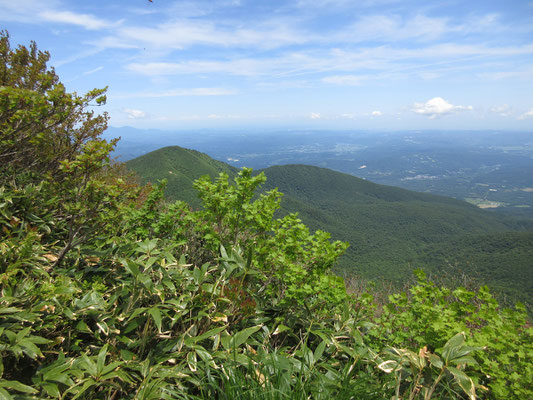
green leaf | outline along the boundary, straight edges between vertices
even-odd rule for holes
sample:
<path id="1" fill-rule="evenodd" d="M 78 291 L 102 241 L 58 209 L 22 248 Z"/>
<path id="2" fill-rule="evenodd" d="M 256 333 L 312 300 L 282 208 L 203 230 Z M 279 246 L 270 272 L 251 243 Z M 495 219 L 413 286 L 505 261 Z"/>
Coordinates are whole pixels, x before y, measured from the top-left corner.
<path id="1" fill-rule="evenodd" d="M 390 373 L 397 370 L 402 367 L 398 364 L 398 362 L 394 360 L 388 360 L 378 364 L 378 368 L 387 373 Z"/>
<path id="2" fill-rule="evenodd" d="M 79 321 L 77 325 L 76 326 L 76 330 L 80 332 L 87 333 L 92 333 L 92 332 L 88 326 L 84 321 Z"/>
<path id="3" fill-rule="evenodd" d="M 120 352 L 120 354 L 123 360 L 129 361 L 133 360 L 133 359 L 135 355 L 134 353 L 130 351 L 125 349 L 121 349 Z"/>
<path id="4" fill-rule="evenodd" d="M 97 362 L 96 367 L 97 371 L 97 375 L 101 375 L 102 373 L 103 368 L 104 368 L 107 355 L 108 344 L 106 343 L 99 352 L 97 358 Z"/>
<path id="5" fill-rule="evenodd" d="M 145 262 L 145 271 L 151 267 L 157 260 L 159 258 L 152 256 Z"/>
<path id="6" fill-rule="evenodd" d="M 212 294 L 214 294 L 213 293 L 215 286 L 215 285 L 209 283 L 205 283 L 201 285 L 201 289 L 207 293 Z"/>
<path id="7" fill-rule="evenodd" d="M 155 307 L 148 309 L 148 313 L 151 315 L 154 322 L 157 328 L 159 333 L 161 333 L 162 319 L 160 310 L 156 307 Z"/>
<path id="8" fill-rule="evenodd" d="M 313 353 L 304 343 L 301 347 L 301 350 L 302 354 L 307 366 L 311 368 L 314 364 L 315 360 L 313 354 Z"/>
<path id="9" fill-rule="evenodd" d="M 315 362 L 321 358 L 326 348 L 326 342 L 324 341 L 322 341 L 317 347 L 315 350 L 313 357 L 315 361 Z"/>
<path id="10" fill-rule="evenodd" d="M 89 378 L 85 382 L 81 388 L 75 387 L 69 389 L 68 391 L 72 392 L 77 394 L 71 399 L 73 400 L 77 399 L 79 397 L 96 383 L 93 379 Z"/>
<path id="11" fill-rule="evenodd" d="M 200 357 L 204 362 L 208 362 L 213 360 L 213 357 L 210 352 L 209 353 L 206 349 L 201 346 L 196 346 L 195 345 L 194 350 Z"/>
<path id="12" fill-rule="evenodd" d="M 105 366 L 104 366 L 100 373 L 100 374 L 102 377 L 107 374 L 108 374 L 119 366 L 123 364 L 123 362 L 119 361 L 115 361 Z"/>
<path id="13" fill-rule="evenodd" d="M 60 398 L 60 392 L 57 384 L 53 383 L 47 383 L 49 382 L 45 383 L 42 383 L 40 384 L 44 389 L 49 396 L 57 398 Z"/>
<path id="14" fill-rule="evenodd" d="M 37 358 L 38 356 L 42 356 L 42 352 L 41 351 L 33 342 L 33 341 L 28 338 L 19 340 L 18 345 L 22 347 L 24 353 L 29 357 L 33 359 Z"/>
<path id="15" fill-rule="evenodd" d="M 124 259 L 120 261 L 122 264 L 128 272 L 136 278 L 139 274 L 140 273 L 139 266 L 134 262 L 128 259 L 129 260 L 124 260 Z"/>
<path id="16" fill-rule="evenodd" d="M 476 360 L 471 356 L 470 356 L 466 355 L 468 356 L 464 356 L 456 358 L 450 361 L 456 364 L 478 364 Z"/>
<path id="17" fill-rule="evenodd" d="M 222 258 L 227 259 L 229 258 L 226 250 L 224 246 L 222 245 L 220 246 L 220 250 L 222 257 Z"/>
<path id="18" fill-rule="evenodd" d="M 214 336 L 220 333 L 226 329 L 226 326 L 222 326 L 210 330 L 200 335 L 186 338 L 184 342 L 185 345 L 190 347 L 191 346 L 206 339 Z"/>
<path id="19" fill-rule="evenodd" d="M 203 271 L 198 268 L 194 268 L 193 271 L 193 277 L 196 284 L 201 284 L 203 281 L 204 275 Z"/>
<path id="20" fill-rule="evenodd" d="M 0 389 L 0 400 L 13 400 L 13 398 L 5 389 L 1 388 Z"/>
<path id="21" fill-rule="evenodd" d="M 24 310 L 14 307 L 0 307 L 0 314 L 9 314 L 14 313 L 21 312 Z"/>
<path id="22" fill-rule="evenodd" d="M 251 335 L 261 329 L 262 325 L 246 328 L 239 332 L 231 336 L 229 336 L 229 340 L 222 338 L 222 343 L 224 347 L 228 350 L 239 347 L 248 340 Z"/>
<path id="23" fill-rule="evenodd" d="M 50 372 L 52 373 L 47 373 L 45 377 L 42 378 L 46 381 L 50 381 L 62 383 L 68 386 L 70 386 L 74 384 L 73 382 L 68 375 L 63 373 L 57 372 Z"/>
<path id="24" fill-rule="evenodd" d="M 282 324 L 279 324 L 276 328 L 272 335 L 277 335 L 286 331 L 290 330 L 290 328 Z"/>
<path id="25" fill-rule="evenodd" d="M 15 390 L 20 392 L 33 394 L 38 392 L 37 390 L 27 385 L 23 384 L 18 381 L 12 381 L 14 380 L 7 381 L 3 380 L 5 381 L 0 381 L 0 386 L 1 388 L 5 388 Z"/>
<path id="26" fill-rule="evenodd" d="M 188 365 L 191 371 L 194 372 L 197 370 L 197 360 L 196 353 L 194 352 L 189 352 L 186 357 Z"/>
<path id="27" fill-rule="evenodd" d="M 427 355 L 431 364 L 432 365 L 437 368 L 440 369 L 444 366 L 443 362 L 439 356 L 431 353 Z"/>
<path id="28" fill-rule="evenodd" d="M 81 356 L 83 361 L 83 365 L 89 374 L 94 377 L 97 375 L 97 369 L 96 365 L 84 352 Z"/>
<path id="29" fill-rule="evenodd" d="M 447 365 L 448 361 L 458 356 L 461 348 L 463 347 L 465 339 L 465 335 L 463 331 L 454 336 L 444 345 L 442 353 L 442 357 L 445 361 Z M 460 354 L 463 355 L 465 354 Z"/>
<path id="30" fill-rule="evenodd" d="M 144 287 L 150 291 L 152 291 L 153 287 L 153 282 L 150 276 L 145 274 L 139 274 L 137 277 L 137 278 L 143 285 Z"/>
<path id="31" fill-rule="evenodd" d="M 476 400 L 475 391 L 475 386 L 471 378 L 467 376 L 464 372 L 456 368 L 452 367 L 447 367 L 448 371 L 452 373 L 458 384 L 463 390 L 471 400 Z"/>

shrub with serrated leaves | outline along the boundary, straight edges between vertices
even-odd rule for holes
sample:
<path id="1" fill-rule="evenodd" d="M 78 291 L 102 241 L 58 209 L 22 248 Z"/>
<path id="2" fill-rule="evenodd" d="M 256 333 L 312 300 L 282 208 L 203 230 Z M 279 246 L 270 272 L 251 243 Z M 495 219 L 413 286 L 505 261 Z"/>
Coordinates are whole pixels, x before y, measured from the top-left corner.
<path id="1" fill-rule="evenodd" d="M 473 380 L 479 385 L 491 390 L 486 394 L 489 398 L 506 399 L 514 398 L 518 399 L 531 397 L 532 393 L 530 382 L 533 372 L 530 360 L 533 356 L 533 330 L 527 320 L 527 314 L 524 306 L 518 303 L 513 310 L 501 308 L 485 286 L 474 292 L 461 287 L 453 290 L 445 287 L 440 287 L 428 280 L 422 271 L 417 271 L 418 282 L 410 288 L 408 293 L 404 293 L 392 295 L 379 318 L 376 326 L 370 334 L 379 341 L 412 348 L 427 346 L 431 351 L 442 349 L 451 334 L 465 332 L 469 345 L 481 347 L 482 351 L 475 352 L 473 356 L 477 362 L 477 366 L 471 367 Z"/>

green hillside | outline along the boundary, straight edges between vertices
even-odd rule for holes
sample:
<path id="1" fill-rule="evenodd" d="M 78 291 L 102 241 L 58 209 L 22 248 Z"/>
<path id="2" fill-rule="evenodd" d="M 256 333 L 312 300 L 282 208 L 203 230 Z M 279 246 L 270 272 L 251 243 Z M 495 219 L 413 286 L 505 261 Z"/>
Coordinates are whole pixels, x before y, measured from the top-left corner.
<path id="1" fill-rule="evenodd" d="M 129 161 L 126 164 L 128 168 L 136 172 L 141 179 L 142 183 L 152 182 L 153 183 L 165 178 L 168 182 L 166 193 L 167 198 L 175 200 L 184 200 L 194 207 L 199 207 L 200 203 L 195 191 L 192 185 L 195 180 L 204 175 L 208 175 L 212 177 L 218 176 L 219 173 L 224 172 L 231 176 L 235 174 L 238 170 L 230 165 L 214 160 L 205 154 L 194 150 L 185 149 L 177 146 L 173 146 L 160 149 Z"/>
<path id="2" fill-rule="evenodd" d="M 531 267 L 533 260 L 533 231 L 523 231 L 528 227 L 525 223 L 481 210 L 463 201 L 376 184 L 356 177 L 322 168 L 300 165 L 275 166 L 264 170 L 267 177 L 265 188 L 277 187 L 285 195 L 281 206 L 287 212 L 298 212 L 303 221 L 313 229 L 320 229 L 330 232 L 334 238 L 350 242 L 350 247 L 339 263 L 339 268 L 346 272 L 352 271 L 369 279 L 380 277 L 397 282 L 403 282 L 415 268 L 421 268 L 447 280 L 467 274 L 476 284 L 487 284 L 508 296 L 528 303 L 533 293 L 533 271 Z"/>
<path id="3" fill-rule="evenodd" d="M 283 195 L 280 214 L 297 212 L 304 223 L 314 230 L 320 229 L 330 233 L 334 239 L 346 241 L 351 245 L 337 266 L 339 272 L 359 275 L 368 279 L 382 279 L 401 284 L 411 277 L 414 269 L 421 268 L 436 276 L 450 279 L 465 274 L 477 284 L 488 284 L 510 298 L 528 302 L 532 294 L 532 255 L 529 245 L 533 232 L 525 232 L 530 226 L 517 220 L 487 212 L 460 200 L 376 184 L 350 175 L 323 168 L 301 165 L 274 166 L 263 170 L 267 177 L 263 190 L 278 188 Z M 198 152 L 177 147 L 167 147 L 130 161 L 127 165 L 138 173 L 145 182 L 164 178 L 168 179 L 166 198 L 184 200 L 195 205 L 199 204 L 191 183 L 201 175 L 216 176 L 220 171 L 235 175 L 235 169 Z M 509 242 L 508 237 L 521 237 L 511 245 L 501 246 L 495 244 Z"/>

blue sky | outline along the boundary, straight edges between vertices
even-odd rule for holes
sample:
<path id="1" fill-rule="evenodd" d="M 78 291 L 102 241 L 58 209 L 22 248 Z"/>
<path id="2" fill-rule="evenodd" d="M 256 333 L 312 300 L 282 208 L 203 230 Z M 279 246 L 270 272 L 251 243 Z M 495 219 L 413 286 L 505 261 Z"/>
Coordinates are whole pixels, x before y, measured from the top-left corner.
<path id="1" fill-rule="evenodd" d="M 12 45 L 36 41 L 40 49 L 51 51 L 51 63 L 69 90 L 81 93 L 96 87 L 109 86 L 107 110 L 111 116 L 110 125 L 168 129 L 213 128 L 247 128 L 432 129 L 533 129 L 533 1 L 523 0 L 480 1 L 312 0 L 206 0 L 184 1 L 158 0 L 90 0 L 0 0 L 0 28 L 9 30 Z"/>

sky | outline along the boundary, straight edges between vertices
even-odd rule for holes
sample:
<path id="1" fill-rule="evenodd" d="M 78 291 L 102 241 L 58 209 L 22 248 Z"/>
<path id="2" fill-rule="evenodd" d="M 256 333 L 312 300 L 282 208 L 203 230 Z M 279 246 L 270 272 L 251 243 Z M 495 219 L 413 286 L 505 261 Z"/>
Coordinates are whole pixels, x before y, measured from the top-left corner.
<path id="1" fill-rule="evenodd" d="M 182 1 L 162 0 L 0 0 L 0 28 L 9 31 L 12 47 L 36 41 L 39 49 L 51 52 L 50 62 L 69 91 L 84 93 L 94 88 L 109 87 L 107 104 L 103 108 L 110 114 L 110 125 L 161 129 L 250 128 L 361 129 L 393 130 L 416 129 L 486 129 L 533 130 L 533 0 L 452 0 L 448 1 L 386 0 L 207 0 Z"/>

